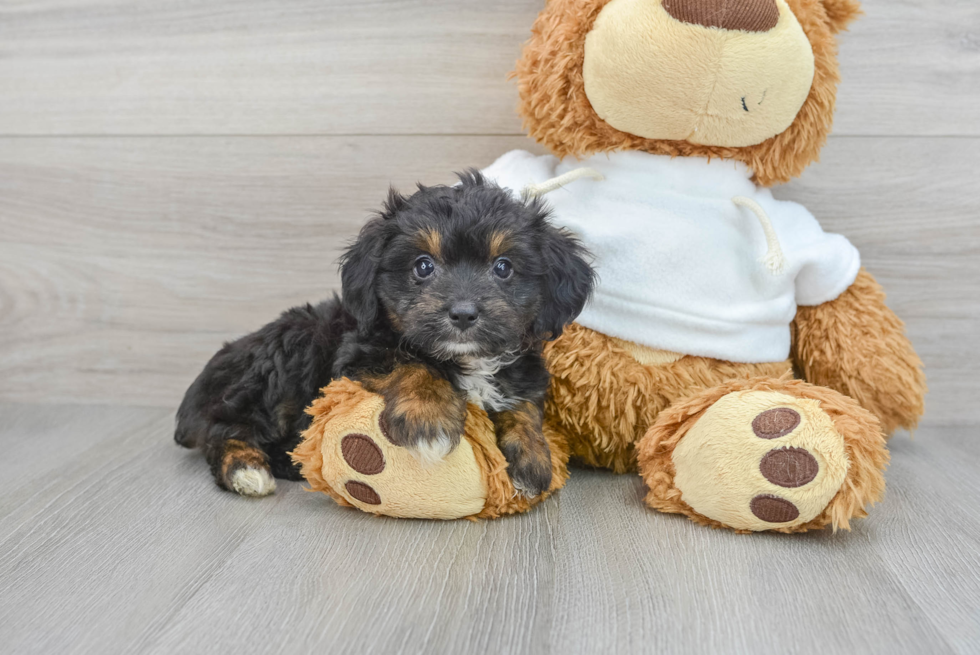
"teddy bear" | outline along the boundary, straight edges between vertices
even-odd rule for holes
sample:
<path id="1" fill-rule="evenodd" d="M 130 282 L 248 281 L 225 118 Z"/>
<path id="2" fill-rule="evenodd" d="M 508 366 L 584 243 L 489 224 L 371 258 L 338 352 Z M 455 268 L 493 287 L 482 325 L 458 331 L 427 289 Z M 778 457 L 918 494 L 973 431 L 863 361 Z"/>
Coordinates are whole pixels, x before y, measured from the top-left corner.
<path id="1" fill-rule="evenodd" d="M 594 255 L 599 280 L 593 300 L 573 325 L 544 349 L 552 380 L 545 411 L 545 433 L 552 450 L 553 486 L 541 496 L 526 499 L 511 486 L 484 411 L 471 405 L 461 447 L 429 469 L 386 440 L 379 418 L 383 401 L 349 380 L 334 381 L 308 411 L 313 420 L 294 456 L 313 488 L 357 509 L 389 516 L 441 518 L 489 518 L 528 510 L 566 483 L 569 461 L 642 477 L 648 507 L 737 532 L 800 532 L 827 527 L 846 528 L 883 496 L 888 437 L 897 429 L 913 429 L 923 412 L 926 387 L 922 364 L 874 277 L 861 266 L 860 254 L 844 236 L 825 232 L 806 207 L 774 198 L 770 188 L 798 176 L 817 158 L 831 128 L 838 78 L 836 35 L 861 12 L 855 0 L 549 0 L 536 20 L 515 72 L 525 130 L 552 153 L 507 152 L 482 173 L 516 195 L 544 195 L 556 223 L 573 232 Z"/>

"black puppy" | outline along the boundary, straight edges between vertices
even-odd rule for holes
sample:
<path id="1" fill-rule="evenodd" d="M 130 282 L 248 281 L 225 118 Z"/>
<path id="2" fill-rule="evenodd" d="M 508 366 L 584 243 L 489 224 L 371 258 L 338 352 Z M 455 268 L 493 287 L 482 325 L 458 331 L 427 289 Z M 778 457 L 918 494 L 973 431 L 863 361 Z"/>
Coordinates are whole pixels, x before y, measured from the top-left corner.
<path id="1" fill-rule="evenodd" d="M 382 213 L 367 223 L 341 260 L 342 298 L 291 309 L 258 331 L 222 347 L 188 389 L 177 415 L 176 442 L 187 447 L 201 446 L 219 487 L 257 497 L 275 491 L 274 477 L 301 479 L 289 456 L 311 419 L 303 412 L 324 385 L 345 375 L 385 398 L 384 419 L 393 442 L 413 450 L 422 460 L 437 460 L 450 452 L 461 440 L 467 400 L 482 405 L 491 417 L 515 487 L 530 497 L 543 492 L 551 483 L 550 451 L 542 433 L 542 412 L 549 379 L 541 354 L 543 340 L 556 338 L 582 309 L 593 289 L 594 275 L 581 245 L 567 233 L 549 224 L 546 207 L 537 200 L 520 201 L 474 172 L 467 172 L 456 186 L 421 187 L 409 199 L 391 191 Z"/>

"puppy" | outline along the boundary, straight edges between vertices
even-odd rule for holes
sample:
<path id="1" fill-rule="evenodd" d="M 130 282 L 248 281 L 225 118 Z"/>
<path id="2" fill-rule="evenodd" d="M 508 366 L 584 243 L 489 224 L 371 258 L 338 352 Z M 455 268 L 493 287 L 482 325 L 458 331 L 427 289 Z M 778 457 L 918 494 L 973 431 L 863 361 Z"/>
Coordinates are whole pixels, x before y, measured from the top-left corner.
<path id="1" fill-rule="evenodd" d="M 301 479 L 289 455 L 310 423 L 304 410 L 331 380 L 346 376 L 385 398 L 384 421 L 392 441 L 411 450 L 423 461 L 439 460 L 456 447 L 463 431 L 467 400 L 483 407 L 491 418 L 514 485 L 523 495 L 536 496 L 551 484 L 550 451 L 542 432 L 543 404 L 550 379 L 541 355 L 543 341 L 556 338 L 582 309 L 593 289 L 594 274 L 585 251 L 573 237 L 549 223 L 546 207 L 537 200 L 520 201 L 474 172 L 467 172 L 456 186 L 422 187 L 408 199 L 391 190 L 383 211 L 365 225 L 341 261 L 342 298 L 291 309 L 258 331 L 222 347 L 188 389 L 177 414 L 176 441 L 183 446 L 202 448 L 218 486 L 251 497 L 274 492 L 274 478 Z"/>

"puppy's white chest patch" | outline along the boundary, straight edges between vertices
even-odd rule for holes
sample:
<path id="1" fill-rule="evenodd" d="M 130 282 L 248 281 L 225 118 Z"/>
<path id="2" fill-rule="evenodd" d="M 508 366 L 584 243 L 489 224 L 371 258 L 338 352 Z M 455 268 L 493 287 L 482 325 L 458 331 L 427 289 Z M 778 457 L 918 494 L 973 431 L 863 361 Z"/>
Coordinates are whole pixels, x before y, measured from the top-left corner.
<path id="1" fill-rule="evenodd" d="M 494 382 L 493 377 L 506 363 L 499 358 L 468 358 L 461 361 L 462 373 L 458 381 L 459 387 L 467 393 L 468 400 L 488 411 L 502 411 L 513 407 L 513 401 L 504 397 L 500 390 Z"/>

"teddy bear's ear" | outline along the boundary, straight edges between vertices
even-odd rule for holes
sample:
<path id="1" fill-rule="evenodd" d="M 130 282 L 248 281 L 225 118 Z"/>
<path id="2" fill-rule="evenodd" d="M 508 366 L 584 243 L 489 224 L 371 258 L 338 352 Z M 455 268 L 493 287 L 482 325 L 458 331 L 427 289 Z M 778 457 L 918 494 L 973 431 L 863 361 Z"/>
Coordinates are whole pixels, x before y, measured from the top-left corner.
<path id="1" fill-rule="evenodd" d="M 828 19 L 828 22 L 833 32 L 837 33 L 847 28 L 851 22 L 857 18 L 862 12 L 860 4 L 857 0 L 822 0 Z"/>

